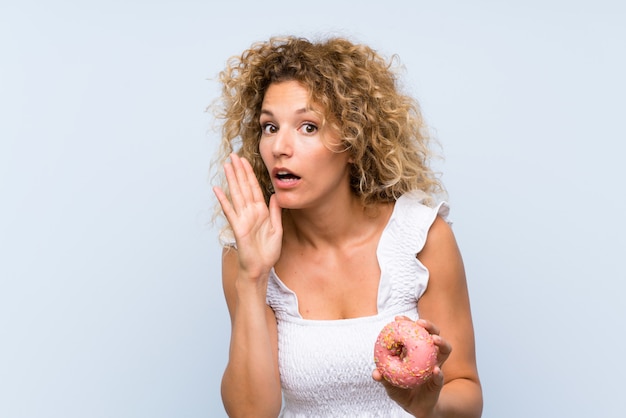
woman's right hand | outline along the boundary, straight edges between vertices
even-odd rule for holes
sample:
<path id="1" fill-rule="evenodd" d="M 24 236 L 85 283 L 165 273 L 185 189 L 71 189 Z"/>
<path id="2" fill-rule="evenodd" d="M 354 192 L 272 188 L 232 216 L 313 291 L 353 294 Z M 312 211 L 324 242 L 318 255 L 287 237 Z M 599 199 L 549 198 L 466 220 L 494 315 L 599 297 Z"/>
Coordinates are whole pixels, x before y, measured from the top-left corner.
<path id="1" fill-rule="evenodd" d="M 224 169 L 230 193 L 230 201 L 221 188 L 215 186 L 213 190 L 228 221 L 233 231 L 236 242 L 240 272 L 245 273 L 247 277 L 257 278 L 268 274 L 279 258 L 282 244 L 282 231 L 281 209 L 276 202 L 274 196 L 271 197 L 269 207 L 266 205 L 262 191 L 250 163 L 244 158 L 231 154 L 231 162 L 224 165 Z"/>

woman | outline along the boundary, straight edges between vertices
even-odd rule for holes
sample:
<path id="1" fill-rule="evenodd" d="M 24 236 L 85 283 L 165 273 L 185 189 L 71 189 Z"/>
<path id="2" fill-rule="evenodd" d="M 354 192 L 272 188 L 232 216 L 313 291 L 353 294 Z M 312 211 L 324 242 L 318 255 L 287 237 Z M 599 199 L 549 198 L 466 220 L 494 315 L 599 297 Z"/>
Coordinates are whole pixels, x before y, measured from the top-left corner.
<path id="1" fill-rule="evenodd" d="M 289 36 L 254 45 L 239 57 L 232 58 L 220 76 L 223 87 L 221 116 L 224 120 L 221 156 L 225 177 L 214 191 L 228 223 L 223 235 L 223 286 L 232 324 L 229 359 L 222 381 L 222 397 L 226 411 L 233 417 L 263 417 L 290 416 L 479 417 L 483 406 L 475 358 L 473 329 L 463 262 L 447 220 L 448 204 L 433 200 L 444 189 L 428 165 L 431 154 L 417 102 L 398 91 L 396 77 L 389 64 L 371 48 L 338 38 L 316 43 Z M 390 385 L 374 367 L 373 344 L 383 326 L 398 316 L 416 320 L 430 332 L 439 352 L 432 378 L 418 387 L 403 389 Z"/>

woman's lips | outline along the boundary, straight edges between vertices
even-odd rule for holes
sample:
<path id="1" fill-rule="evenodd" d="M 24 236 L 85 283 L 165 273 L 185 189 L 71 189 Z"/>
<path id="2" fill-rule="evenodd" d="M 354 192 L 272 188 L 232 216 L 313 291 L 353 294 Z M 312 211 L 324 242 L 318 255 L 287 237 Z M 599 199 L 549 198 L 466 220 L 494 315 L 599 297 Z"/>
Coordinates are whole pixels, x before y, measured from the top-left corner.
<path id="1" fill-rule="evenodd" d="M 294 186 L 301 181 L 301 177 L 295 174 L 291 171 L 287 169 L 281 168 L 277 168 L 273 170 L 273 176 L 275 187 L 282 188 L 288 188 Z"/>

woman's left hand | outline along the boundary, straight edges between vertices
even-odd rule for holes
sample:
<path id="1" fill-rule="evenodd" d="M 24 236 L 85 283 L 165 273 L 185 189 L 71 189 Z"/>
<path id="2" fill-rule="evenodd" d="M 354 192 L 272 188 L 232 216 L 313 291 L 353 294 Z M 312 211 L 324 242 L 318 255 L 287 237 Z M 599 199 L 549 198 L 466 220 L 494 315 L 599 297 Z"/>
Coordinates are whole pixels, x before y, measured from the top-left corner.
<path id="1" fill-rule="evenodd" d="M 444 376 L 441 367 L 450 354 L 452 348 L 448 342 L 439 335 L 439 329 L 432 323 L 424 319 L 420 319 L 416 322 L 424 328 L 432 335 L 433 341 L 438 349 L 437 362 L 434 367 L 432 376 L 425 382 L 418 386 L 407 389 L 401 388 L 394 386 L 384 379 L 379 370 L 375 369 L 372 373 L 373 379 L 381 383 L 385 388 L 389 397 L 397 403 L 407 411 L 416 416 L 422 418 L 432 417 L 434 413 L 440 393 L 444 384 Z M 404 320 L 409 318 L 402 317 Z"/>

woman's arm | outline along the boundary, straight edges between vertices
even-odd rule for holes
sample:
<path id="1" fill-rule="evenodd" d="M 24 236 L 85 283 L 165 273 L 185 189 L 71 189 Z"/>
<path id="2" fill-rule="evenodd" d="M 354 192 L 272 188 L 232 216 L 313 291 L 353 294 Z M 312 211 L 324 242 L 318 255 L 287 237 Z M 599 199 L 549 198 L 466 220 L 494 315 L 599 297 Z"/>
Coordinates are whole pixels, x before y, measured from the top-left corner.
<path id="1" fill-rule="evenodd" d="M 420 317 L 432 323 L 445 344 L 451 349 L 441 368 L 443 375 L 443 387 L 432 415 L 434 417 L 480 417 L 482 412 L 482 393 L 476 363 L 475 344 L 469 297 L 462 257 L 450 226 L 438 216 L 430 229 L 426 243 L 418 258 L 429 269 L 429 281 L 426 291 L 417 304 Z"/>
<path id="2" fill-rule="evenodd" d="M 482 414 L 482 393 L 476 365 L 474 335 L 467 286 L 462 258 L 450 226 L 438 216 L 430 229 L 426 243 L 418 258 L 429 270 L 429 279 L 427 290 L 418 302 L 419 321 L 433 336 L 433 340 L 438 347 L 438 364 L 435 368 L 432 377 L 422 385 L 411 389 L 403 389 L 395 387 L 386 382 L 378 370 L 374 370 L 373 375 L 374 379 L 383 383 L 390 397 L 400 404 L 407 411 L 420 418 L 442 418 L 446 417 L 477 418 Z"/>
<path id="3" fill-rule="evenodd" d="M 231 319 L 231 339 L 228 363 L 222 379 L 222 400 L 230 417 L 277 417 L 281 406 L 281 391 L 277 355 L 277 325 L 273 312 L 266 304 L 266 295 L 269 273 L 280 256 L 282 240 L 281 210 L 273 197 L 268 209 L 253 170 L 248 161 L 232 154 L 230 163 L 225 164 L 224 169 L 230 192 L 230 200 L 220 188 L 213 188 L 235 237 L 237 248 L 225 249 L 223 255 L 223 287 Z"/>
<path id="4" fill-rule="evenodd" d="M 232 248 L 225 248 L 223 254 L 223 287 L 231 319 L 231 335 L 229 359 L 222 381 L 222 397 L 225 408 L 230 417 L 278 417 L 281 405 L 281 391 L 277 355 L 277 334 L 276 321 L 273 311 L 265 303 L 266 291 L 262 284 L 267 282 L 267 277 L 258 281 L 259 285 L 246 285 L 250 280 L 238 280 L 239 269 L 236 250 Z"/>

